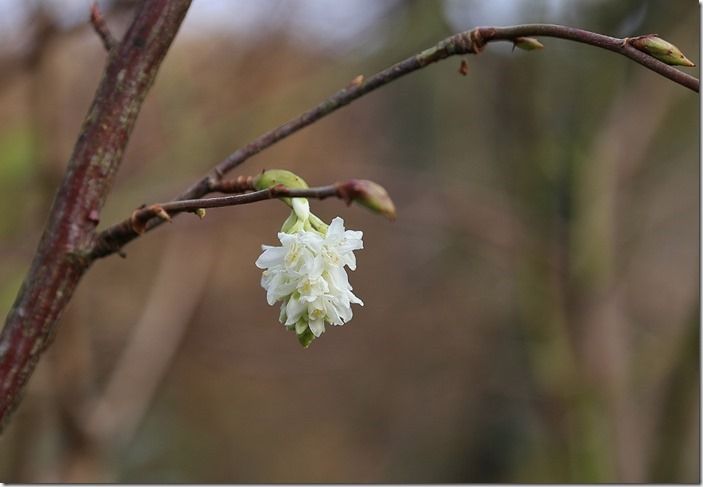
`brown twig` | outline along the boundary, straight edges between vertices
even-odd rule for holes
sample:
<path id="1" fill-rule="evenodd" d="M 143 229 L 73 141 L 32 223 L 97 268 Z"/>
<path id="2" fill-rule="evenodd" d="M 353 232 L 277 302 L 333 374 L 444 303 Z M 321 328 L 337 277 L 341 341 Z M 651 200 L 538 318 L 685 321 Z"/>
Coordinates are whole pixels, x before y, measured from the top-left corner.
<path id="1" fill-rule="evenodd" d="M 118 43 L 118 42 L 111 33 L 99 8 L 97 2 L 92 4 L 90 14 L 90 21 L 95 31 L 100 38 L 105 48 L 108 53 L 113 51 Z"/>
<path id="2" fill-rule="evenodd" d="M 38 248 L 28 273 L 7 318 L 0 337 L 0 429 L 6 424 L 11 413 L 19 402 L 21 393 L 39 358 L 54 336 L 57 323 L 81 278 L 90 265 L 89 251 L 97 223 L 91 215 L 99 213 L 110 189 L 141 106 L 162 61 L 189 7 L 190 0 L 151 0 L 142 3 L 123 41 L 109 58 L 104 74 L 86 118 L 68 164 L 68 168 L 54 201 Z"/>
<path id="3" fill-rule="evenodd" d="M 612 51 L 634 60 L 668 79 L 695 91 L 699 92 L 699 80 L 666 64 L 628 44 L 627 40 L 607 36 L 581 29 L 558 25 L 544 24 L 526 24 L 507 27 L 480 27 L 446 38 L 431 48 L 385 69 L 358 83 L 351 83 L 311 109 L 274 129 L 258 137 L 248 144 L 234 152 L 214 167 L 212 171 L 177 196 L 174 200 L 189 200 L 201 198 L 216 189 L 225 174 L 260 152 L 363 96 L 402 77 L 438 61 L 455 55 L 476 54 L 482 51 L 486 44 L 495 41 L 513 41 L 518 38 L 533 36 L 553 37 L 582 43 Z M 99 234 L 95 240 L 95 250 L 92 255 L 96 258 L 119 252 L 121 248 L 139 235 L 132 232 L 123 232 L 118 239 L 112 227 Z M 145 230 L 150 230 L 161 224 L 163 220 L 150 220 Z"/>
<path id="4" fill-rule="evenodd" d="M 329 197 L 337 197 L 349 203 L 358 197 L 358 179 L 344 182 L 305 189 L 291 189 L 281 185 L 274 186 L 270 188 L 243 194 L 188 200 L 179 200 L 153 204 L 139 208 L 132 213 L 131 217 L 101 232 L 101 239 L 93 248 L 92 258 L 99 258 L 117 251 L 115 248 L 127 237 L 135 237 L 143 233 L 159 221 L 170 221 L 171 217 L 181 213 L 188 212 L 195 213 L 201 209 L 233 206 L 253 203 L 266 200 L 289 197 L 299 197 L 321 199 Z"/>

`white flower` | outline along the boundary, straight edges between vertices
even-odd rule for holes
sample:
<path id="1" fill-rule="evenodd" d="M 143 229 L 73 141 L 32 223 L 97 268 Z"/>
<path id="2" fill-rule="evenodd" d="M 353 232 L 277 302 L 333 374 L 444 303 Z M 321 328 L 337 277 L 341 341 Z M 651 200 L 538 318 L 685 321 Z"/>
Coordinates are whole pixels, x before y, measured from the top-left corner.
<path id="1" fill-rule="evenodd" d="M 264 269 L 261 281 L 262 286 L 267 292 L 267 302 L 271 305 L 281 300 L 281 311 L 279 319 L 285 326 L 295 329 L 298 335 L 303 335 L 308 328 L 316 338 L 325 331 L 325 324 L 342 325 L 352 318 L 351 304 L 364 304 L 352 291 L 345 266 L 352 270 L 356 269 L 356 260 L 353 252 L 363 248 L 363 232 L 345 230 L 343 220 L 338 217 L 332 221 L 325 235 L 313 230 L 303 230 L 290 234 L 281 232 L 277 234 L 282 246 L 262 246 L 263 252 L 256 262 L 257 267 Z"/>

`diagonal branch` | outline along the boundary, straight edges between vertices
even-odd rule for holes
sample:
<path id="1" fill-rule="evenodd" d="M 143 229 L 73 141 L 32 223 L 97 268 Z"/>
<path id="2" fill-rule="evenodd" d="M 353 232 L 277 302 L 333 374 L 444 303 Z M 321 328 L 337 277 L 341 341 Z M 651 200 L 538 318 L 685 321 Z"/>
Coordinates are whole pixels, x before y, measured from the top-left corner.
<path id="1" fill-rule="evenodd" d="M 367 94 L 400 78 L 436 62 L 456 55 L 479 54 L 487 43 L 498 41 L 513 41 L 530 36 L 552 37 L 581 43 L 608 50 L 622 55 L 650 69 L 664 77 L 694 91 L 699 92 L 699 80 L 668 65 L 631 45 L 626 38 L 615 38 L 576 28 L 547 24 L 526 24 L 507 27 L 480 27 L 448 37 L 430 48 L 389 67 L 364 80 L 360 77 L 314 107 L 276 128 L 265 133 L 234 152 L 214 167 L 212 171 L 177 196 L 175 200 L 189 200 L 201 198 L 214 191 L 225 174 L 260 152 Z M 124 232 L 119 240 L 114 239 L 114 228 L 109 228 L 99 234 L 95 241 L 92 256 L 97 258 L 120 252 L 121 248 L 140 234 Z M 154 217 L 146 225 L 147 231 L 159 226 L 164 220 Z"/>

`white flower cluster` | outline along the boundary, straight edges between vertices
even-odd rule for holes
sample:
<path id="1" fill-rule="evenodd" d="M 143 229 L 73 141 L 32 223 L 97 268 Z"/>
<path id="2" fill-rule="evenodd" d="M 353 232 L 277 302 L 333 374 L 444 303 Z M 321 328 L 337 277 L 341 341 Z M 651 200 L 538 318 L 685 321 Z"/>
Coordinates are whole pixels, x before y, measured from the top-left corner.
<path id="1" fill-rule="evenodd" d="M 262 246 L 263 252 L 256 262 L 257 267 L 264 269 L 261 281 L 262 286 L 267 292 L 267 301 L 271 305 L 281 300 L 280 321 L 290 329 L 294 328 L 299 338 L 307 334 L 309 338 L 305 344 L 312 340 L 311 332 L 317 338 L 325 331 L 325 322 L 335 325 L 342 325 L 352 318 L 351 303 L 364 305 L 361 300 L 353 294 L 345 266 L 352 270 L 356 269 L 356 260 L 353 251 L 363 248 L 362 232 L 345 230 L 343 220 L 337 216 L 330 224 L 325 235 L 313 229 L 277 234 L 282 246 Z"/>

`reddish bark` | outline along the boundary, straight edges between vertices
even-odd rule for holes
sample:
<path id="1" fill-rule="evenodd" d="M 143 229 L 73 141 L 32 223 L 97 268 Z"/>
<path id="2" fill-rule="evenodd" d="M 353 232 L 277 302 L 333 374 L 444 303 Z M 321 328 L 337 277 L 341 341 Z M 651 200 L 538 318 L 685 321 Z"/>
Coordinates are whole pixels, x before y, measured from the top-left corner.
<path id="1" fill-rule="evenodd" d="M 44 232 L 28 274 L 8 315 L 0 339 L 0 427 L 4 427 L 11 413 L 19 402 L 22 390 L 42 353 L 49 344 L 56 330 L 57 323 L 80 279 L 91 263 L 88 253 L 94 239 L 97 220 L 118 169 L 132 129 L 143 101 L 190 5 L 190 0 L 149 0 L 143 2 L 123 39 L 109 55 L 109 60 L 92 104 L 84 121 L 64 178 L 53 203 Z"/>

